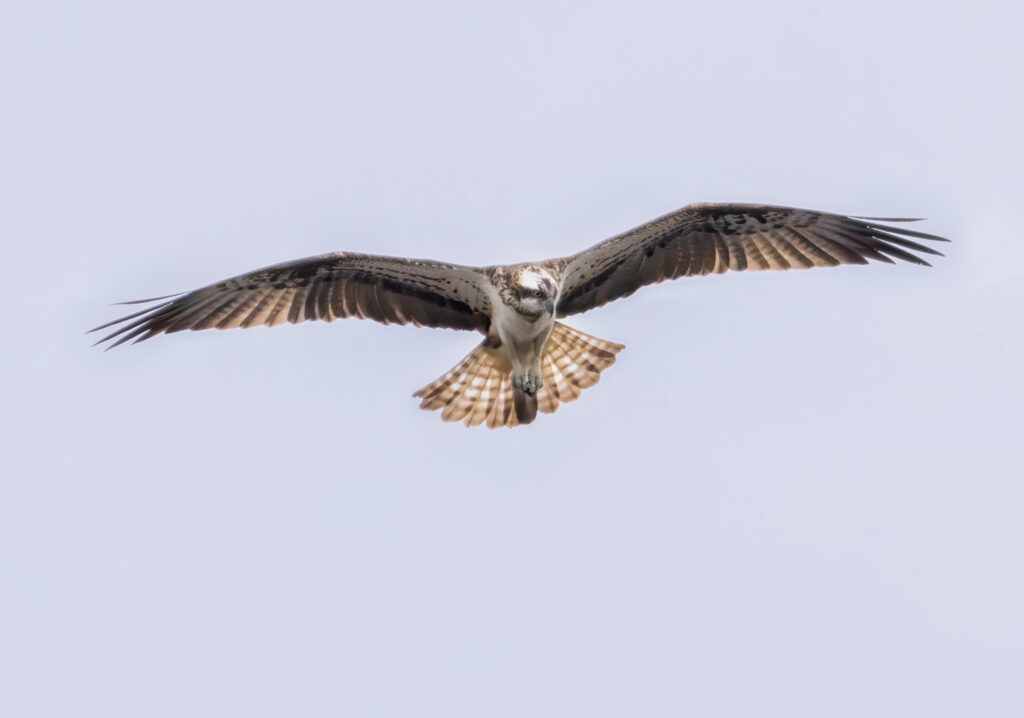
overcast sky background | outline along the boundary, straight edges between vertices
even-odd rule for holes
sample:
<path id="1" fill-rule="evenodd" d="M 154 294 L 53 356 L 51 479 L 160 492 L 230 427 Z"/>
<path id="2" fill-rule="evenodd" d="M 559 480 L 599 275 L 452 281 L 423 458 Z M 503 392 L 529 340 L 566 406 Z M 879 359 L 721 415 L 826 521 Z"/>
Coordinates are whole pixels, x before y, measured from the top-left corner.
<path id="1" fill-rule="evenodd" d="M 0 709 L 3 716 L 1024 716 L 1022 337 L 1024 55 L 1017 4 L 660 2 L 155 3 L 5 1 L 0 9 L 0 185 L 6 315 L 0 495 Z M 82 332 L 121 313 L 109 303 L 190 289 L 264 265 L 338 249 L 486 264 L 562 256 L 694 200 L 769 202 L 863 215 L 928 217 L 918 228 L 954 238 L 932 270 L 905 264 L 692 279 L 658 286 L 569 323 L 627 347 L 596 388 L 530 427 L 492 432 L 443 423 L 409 395 L 453 366 L 479 341 L 475 335 L 354 321 L 172 336 L 102 354 Z"/>

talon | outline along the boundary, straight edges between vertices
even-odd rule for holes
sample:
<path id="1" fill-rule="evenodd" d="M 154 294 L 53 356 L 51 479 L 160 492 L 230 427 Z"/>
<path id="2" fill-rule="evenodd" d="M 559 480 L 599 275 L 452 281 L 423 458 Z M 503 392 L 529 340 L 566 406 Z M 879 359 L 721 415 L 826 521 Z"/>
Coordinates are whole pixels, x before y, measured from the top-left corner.
<path id="1" fill-rule="evenodd" d="M 531 370 L 528 376 L 529 387 L 531 396 L 535 396 L 543 386 L 543 380 L 541 374 L 538 372 Z"/>
<path id="2" fill-rule="evenodd" d="M 514 376 L 512 381 L 513 387 L 526 394 L 531 397 L 535 398 L 542 384 L 540 377 L 532 373 L 531 374 Z"/>

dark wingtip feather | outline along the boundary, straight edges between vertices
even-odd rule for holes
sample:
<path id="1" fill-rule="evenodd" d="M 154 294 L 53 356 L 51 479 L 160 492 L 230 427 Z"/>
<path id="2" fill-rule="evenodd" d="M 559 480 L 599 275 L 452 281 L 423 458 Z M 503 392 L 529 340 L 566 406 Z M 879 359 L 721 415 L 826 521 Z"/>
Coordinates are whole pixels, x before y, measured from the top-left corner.
<path id="1" fill-rule="evenodd" d="M 119 325 L 116 329 L 95 342 L 92 346 L 96 346 L 121 335 L 119 340 L 105 347 L 104 351 L 108 351 L 149 328 L 149 323 L 160 311 L 169 306 L 173 302 L 165 302 L 118 318 L 89 330 L 85 333 L 88 334 Z M 118 304 L 138 304 L 144 302 L 151 302 L 178 296 L 180 295 L 169 295 L 165 297 L 129 302 L 123 302 Z"/>
<path id="2" fill-rule="evenodd" d="M 850 215 L 850 219 L 861 221 L 873 229 L 878 229 L 915 237 L 937 241 L 950 242 L 949 238 L 929 233 L 922 232 L 902 227 L 895 227 L 875 224 L 881 222 L 892 222 L 905 223 L 923 221 L 923 218 L 868 217 Z"/>
<path id="3" fill-rule="evenodd" d="M 865 232 L 871 237 L 867 242 L 864 237 L 859 238 L 859 243 L 868 245 L 874 250 L 904 261 L 927 267 L 933 266 L 928 262 L 912 252 L 917 252 L 940 257 L 945 255 L 933 248 L 907 238 L 909 237 L 931 241 L 949 242 L 949 238 L 880 222 L 897 222 L 918 221 L 915 219 L 901 218 L 853 217 L 846 218 L 852 221 L 853 227 L 847 227 L 847 231 L 851 229 L 858 233 Z"/>
<path id="4" fill-rule="evenodd" d="M 908 218 L 886 217 L 877 217 L 855 216 L 851 215 L 849 218 L 871 222 L 914 222 L 923 221 L 924 218 Z"/>
<path id="5" fill-rule="evenodd" d="M 898 233 L 904 235 L 936 241 L 949 242 L 952 241 L 948 238 L 933 234 L 908 229 L 901 227 L 896 227 L 869 223 L 866 225 L 874 229 Z"/>
<path id="6" fill-rule="evenodd" d="M 896 232 L 904 233 L 904 231 L 898 228 L 886 227 L 885 231 L 880 226 L 868 225 L 874 232 L 874 236 L 887 242 L 895 244 L 908 249 L 938 256 L 944 256 L 942 253 L 930 247 L 908 239 L 903 236 L 896 234 Z M 931 237 L 925 237 L 931 239 Z"/>
<path id="7" fill-rule="evenodd" d="M 115 306 L 124 305 L 142 304 L 173 298 L 179 296 L 184 293 L 180 292 L 169 295 L 145 299 L 133 300 L 113 303 Z"/>
<path id="8" fill-rule="evenodd" d="M 85 334 L 89 334 L 127 321 L 159 309 L 170 303 L 166 304 L 154 307 L 149 307 L 134 313 L 124 316 L 118 318 L 88 330 Z M 128 304 L 137 302 L 126 302 L 121 304 Z M 157 300 L 148 300 L 152 302 Z"/>

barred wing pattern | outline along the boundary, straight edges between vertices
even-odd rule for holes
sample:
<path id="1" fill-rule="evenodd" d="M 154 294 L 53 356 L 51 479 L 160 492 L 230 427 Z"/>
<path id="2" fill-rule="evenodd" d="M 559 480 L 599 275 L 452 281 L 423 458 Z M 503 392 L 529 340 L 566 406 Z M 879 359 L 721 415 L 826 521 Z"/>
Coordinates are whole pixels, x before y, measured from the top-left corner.
<path id="1" fill-rule="evenodd" d="M 680 277 L 732 271 L 780 270 L 867 263 L 869 259 L 893 263 L 893 258 L 928 266 L 927 262 L 912 252 L 942 256 L 938 251 L 913 240 L 949 241 L 941 237 L 883 223 L 916 221 L 902 218 L 861 218 L 771 205 L 695 203 L 598 244 L 575 255 L 560 260 L 562 284 L 557 313 L 559 317 L 587 311 L 631 294 L 642 286 Z"/>
<path id="2" fill-rule="evenodd" d="M 141 341 L 162 333 L 213 328 L 268 326 L 312 320 L 332 321 L 337 318 L 352 317 L 371 319 L 387 324 L 391 323 L 488 332 L 490 308 L 484 288 L 490 281 L 480 269 L 430 261 L 338 252 L 275 265 L 228 279 L 191 292 L 126 304 L 161 302 L 91 330 L 117 327 L 96 343 L 111 342 L 108 349 L 130 340 Z"/>

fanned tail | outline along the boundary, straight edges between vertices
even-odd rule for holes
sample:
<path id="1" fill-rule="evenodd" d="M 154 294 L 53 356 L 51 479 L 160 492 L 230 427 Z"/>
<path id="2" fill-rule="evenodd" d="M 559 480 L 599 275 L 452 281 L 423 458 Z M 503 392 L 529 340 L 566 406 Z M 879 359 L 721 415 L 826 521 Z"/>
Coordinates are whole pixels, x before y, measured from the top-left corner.
<path id="1" fill-rule="evenodd" d="M 441 418 L 446 421 L 463 421 L 468 427 L 485 423 L 490 429 L 532 423 L 538 411 L 552 414 L 561 403 L 575 400 L 583 390 L 597 384 L 601 372 L 615 362 L 615 356 L 624 346 L 588 335 L 557 322 L 545 346 L 541 364 L 544 385 L 534 398 L 512 387 L 512 366 L 503 348 L 493 346 L 486 340 L 452 369 L 413 395 L 422 399 L 420 407 L 427 410 L 441 410 Z"/>

